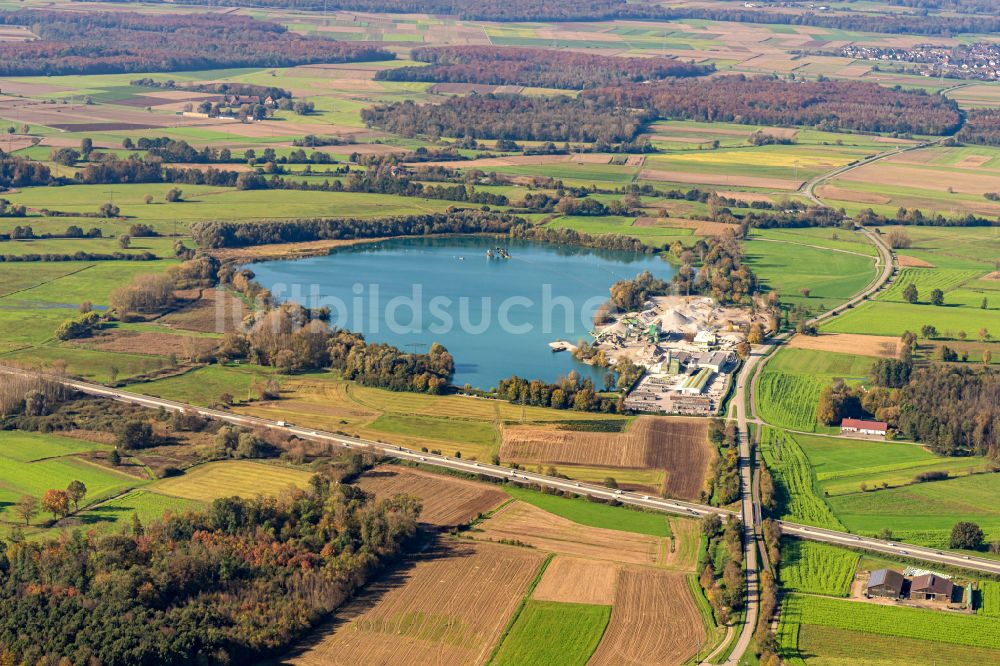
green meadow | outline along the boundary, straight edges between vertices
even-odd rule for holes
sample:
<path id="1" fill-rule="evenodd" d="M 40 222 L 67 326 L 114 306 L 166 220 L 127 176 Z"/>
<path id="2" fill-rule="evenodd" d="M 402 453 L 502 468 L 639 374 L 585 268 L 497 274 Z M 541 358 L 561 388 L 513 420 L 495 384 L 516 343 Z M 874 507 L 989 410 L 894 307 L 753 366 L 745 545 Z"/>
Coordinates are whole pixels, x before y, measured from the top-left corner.
<path id="1" fill-rule="evenodd" d="M 952 525 L 960 521 L 971 521 L 980 525 L 986 534 L 986 541 L 1000 539 L 1000 505 L 996 502 L 1000 488 L 1000 474 L 988 473 L 867 492 L 858 492 L 826 498 L 832 510 L 852 532 L 871 535 L 885 528 L 890 528 L 896 538 L 921 545 L 946 549 Z"/>
<path id="2" fill-rule="evenodd" d="M 551 664 L 577 665 L 582 666 L 587 663 L 602 638 L 611 614 L 611 606 L 542 601 L 528 599 L 490 664 L 498 666 L 547 666 Z"/>
<path id="3" fill-rule="evenodd" d="M 757 275 L 763 290 L 777 292 L 783 303 L 802 306 L 816 312 L 838 306 L 865 288 L 876 277 L 873 257 L 844 252 L 832 252 L 827 249 L 811 247 L 807 244 L 798 244 L 761 236 L 745 245 L 745 259 Z M 800 292 L 803 288 L 810 290 L 808 298 Z"/>

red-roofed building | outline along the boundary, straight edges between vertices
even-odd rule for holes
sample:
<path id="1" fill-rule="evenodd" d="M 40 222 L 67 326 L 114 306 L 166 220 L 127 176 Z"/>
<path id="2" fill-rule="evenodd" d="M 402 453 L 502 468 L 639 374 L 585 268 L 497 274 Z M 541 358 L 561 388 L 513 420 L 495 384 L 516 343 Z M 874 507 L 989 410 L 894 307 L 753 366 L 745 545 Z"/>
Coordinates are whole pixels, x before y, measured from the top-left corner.
<path id="1" fill-rule="evenodd" d="M 841 433 L 857 433 L 867 435 L 874 435 L 885 436 L 887 432 L 888 424 L 884 422 L 848 418 L 841 421 Z"/>

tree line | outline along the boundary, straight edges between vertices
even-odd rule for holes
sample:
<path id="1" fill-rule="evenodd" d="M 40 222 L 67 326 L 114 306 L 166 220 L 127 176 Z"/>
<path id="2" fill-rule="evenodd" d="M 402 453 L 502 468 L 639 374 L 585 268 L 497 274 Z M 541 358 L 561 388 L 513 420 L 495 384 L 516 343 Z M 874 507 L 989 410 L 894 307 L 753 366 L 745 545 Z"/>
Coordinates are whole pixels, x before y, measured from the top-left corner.
<path id="1" fill-rule="evenodd" d="M 0 544 L 0 660 L 4 663 L 99 663 L 104 666 L 249 663 L 286 647 L 324 619 L 401 553 L 416 531 L 419 504 L 410 497 L 376 500 L 350 485 L 332 483 L 328 477 L 313 476 L 308 490 L 290 492 L 279 498 L 242 499 L 235 497 L 216 500 L 204 511 L 167 515 L 144 526 L 136 519 L 122 533 L 107 535 L 77 531 L 60 539 Z"/>
<path id="2" fill-rule="evenodd" d="M 509 0 L 502 2 L 483 2 L 479 0 L 185 0 L 186 4 L 255 7 L 323 11 L 339 10 L 381 13 L 425 13 L 453 15 L 463 19 L 505 22 L 640 20 L 672 21 L 689 19 L 766 24 L 815 26 L 841 30 L 896 34 L 947 35 L 962 33 L 986 33 L 1000 31 L 1000 18 L 995 17 L 991 0 L 891 0 L 896 3 L 924 3 L 916 6 L 928 9 L 938 9 L 930 3 L 941 2 L 940 8 L 981 12 L 980 16 L 930 15 L 925 12 L 885 13 L 851 11 L 835 12 L 806 10 L 793 13 L 759 7 L 748 8 L 726 7 L 670 7 L 624 0 Z"/>
<path id="3" fill-rule="evenodd" d="M 530 48 L 504 48 L 488 46 L 445 46 L 415 48 L 410 55 L 412 60 L 427 63 L 431 66 L 414 66 L 378 71 L 376 80 L 511 85 L 569 89 L 582 89 L 663 79 L 667 77 L 687 77 L 707 75 L 715 70 L 714 65 L 700 65 L 668 57 L 643 58 L 606 56 L 568 51 Z"/>
<path id="4" fill-rule="evenodd" d="M 284 67 L 304 64 L 392 60 L 393 54 L 371 45 L 307 38 L 290 32 L 280 24 L 232 14 L 144 14 L 129 12 L 76 12 L 21 9 L 0 14 L 0 24 L 28 26 L 40 39 L 29 41 L 5 41 L 0 44 L 0 75 L 13 76 L 89 74 L 161 71 L 179 71 L 237 67 Z"/>
<path id="5" fill-rule="evenodd" d="M 437 234 L 459 234 L 482 233 L 506 234 L 522 219 L 508 214 L 470 210 L 456 210 L 451 212 L 369 219 L 341 218 L 323 218 L 251 222 L 221 221 L 195 222 L 191 227 L 193 237 L 200 247 L 212 249 L 322 240 L 342 240 L 404 236 L 419 236 Z"/>

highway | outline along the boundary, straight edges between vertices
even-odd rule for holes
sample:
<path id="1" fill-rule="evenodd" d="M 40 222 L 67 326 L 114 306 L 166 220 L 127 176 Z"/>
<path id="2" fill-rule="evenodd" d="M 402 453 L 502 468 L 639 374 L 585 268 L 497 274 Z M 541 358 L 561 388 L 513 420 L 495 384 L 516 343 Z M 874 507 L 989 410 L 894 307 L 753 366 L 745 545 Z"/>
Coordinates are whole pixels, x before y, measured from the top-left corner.
<path id="1" fill-rule="evenodd" d="M 609 488 L 486 463 L 415 451 L 398 446 L 300 426 L 289 423 L 196 406 L 82 381 L 57 377 L 0 365 L 0 372 L 47 379 L 86 394 L 113 399 L 154 409 L 164 408 L 169 411 L 185 411 L 247 428 L 260 428 L 295 436 L 309 440 L 333 443 L 347 449 L 474 474 L 523 483 L 530 483 L 592 497 L 611 500 L 642 508 L 696 518 L 711 514 L 717 514 L 724 517 L 736 514 L 725 509 Z"/>
<path id="2" fill-rule="evenodd" d="M 414 451 L 388 444 L 246 415 L 196 406 L 82 381 L 57 377 L 0 365 L 0 372 L 47 379 L 86 394 L 113 399 L 154 409 L 162 407 L 169 411 L 186 411 L 248 428 L 262 428 L 311 440 L 331 442 L 345 448 L 437 467 L 524 483 L 530 483 L 592 497 L 611 500 L 646 509 L 695 518 L 711 514 L 742 517 L 741 513 L 694 503 L 614 490 L 604 487 L 485 463 Z M 856 548 L 908 556 L 913 559 L 936 563 L 952 564 L 973 570 L 1000 574 L 1000 561 L 940 551 L 786 522 L 781 522 L 785 533 L 809 540 L 848 545 Z M 749 377 L 744 370 L 740 377 Z"/>

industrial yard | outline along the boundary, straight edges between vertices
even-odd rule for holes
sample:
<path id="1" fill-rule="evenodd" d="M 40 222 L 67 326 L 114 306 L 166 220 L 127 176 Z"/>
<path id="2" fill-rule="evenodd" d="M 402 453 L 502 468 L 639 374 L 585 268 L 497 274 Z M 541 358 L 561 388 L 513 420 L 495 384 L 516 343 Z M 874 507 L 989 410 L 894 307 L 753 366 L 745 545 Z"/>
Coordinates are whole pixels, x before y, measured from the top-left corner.
<path id="1" fill-rule="evenodd" d="M 708 415 L 716 412 L 728 390 L 731 375 L 738 365 L 737 347 L 746 340 L 747 332 L 756 319 L 750 309 L 720 306 L 712 297 L 661 296 L 649 299 L 641 311 L 621 314 L 594 332 L 595 346 L 613 364 L 624 358 L 646 368 L 646 372 L 631 390 L 625 401 L 626 407 L 636 411 L 673 414 Z"/>

